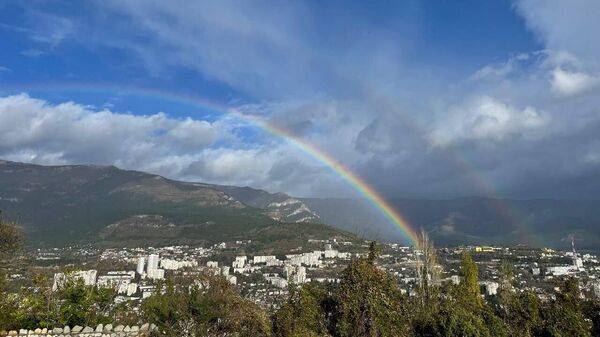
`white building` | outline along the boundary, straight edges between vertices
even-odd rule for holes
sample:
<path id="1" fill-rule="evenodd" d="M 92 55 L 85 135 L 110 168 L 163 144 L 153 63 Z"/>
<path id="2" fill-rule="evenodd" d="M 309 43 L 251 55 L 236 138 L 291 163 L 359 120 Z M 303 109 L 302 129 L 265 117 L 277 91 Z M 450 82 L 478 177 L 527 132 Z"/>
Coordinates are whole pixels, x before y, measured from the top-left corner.
<path id="1" fill-rule="evenodd" d="M 226 275 L 226 278 L 231 284 L 236 285 L 237 283 L 237 277 L 232 275 L 228 275 L 227 277 Z"/>
<path id="2" fill-rule="evenodd" d="M 188 260 L 178 261 L 180 260 L 165 259 L 161 259 L 160 261 L 160 265 L 163 269 L 170 270 L 177 270 L 183 268 L 190 268 L 197 267 L 198 265 L 197 261 Z"/>
<path id="3" fill-rule="evenodd" d="M 496 282 L 486 281 L 482 283 L 485 288 L 485 291 L 488 296 L 496 295 L 499 287 L 499 284 Z"/>
<path id="4" fill-rule="evenodd" d="M 271 255 L 269 256 L 254 256 L 253 259 L 253 264 L 264 263 L 268 263 L 266 262 L 276 260 L 276 256 Z"/>
<path id="5" fill-rule="evenodd" d="M 574 266 L 577 270 L 581 270 L 580 271 L 584 269 L 583 266 L 583 262 L 582 258 L 576 257 L 575 256 L 573 263 L 574 261 Z"/>
<path id="6" fill-rule="evenodd" d="M 267 281 L 268 281 L 273 285 L 280 288 L 286 288 L 288 285 L 288 281 L 283 278 L 275 276 L 271 277 L 272 276 L 265 277 Z"/>
<path id="7" fill-rule="evenodd" d="M 324 253 L 324 257 L 327 259 L 337 258 L 338 256 L 338 252 L 337 250 L 333 250 L 329 249 L 331 250 L 325 250 Z"/>
<path id="8" fill-rule="evenodd" d="M 164 269 L 149 269 L 147 275 L 148 278 L 156 280 L 164 279 L 165 271 Z"/>
<path id="9" fill-rule="evenodd" d="M 460 284 L 460 276 L 458 275 L 452 275 L 451 277 L 450 275 L 450 280 L 452 284 L 456 285 Z"/>
<path id="10" fill-rule="evenodd" d="M 119 293 L 125 293 L 128 284 L 132 282 L 135 276 L 135 272 L 131 271 L 112 271 L 105 275 L 99 276 L 97 279 L 97 287 L 110 288 L 117 289 Z"/>
<path id="11" fill-rule="evenodd" d="M 567 275 L 572 273 L 574 268 L 573 266 L 556 266 L 552 267 L 548 267 L 547 270 L 548 273 L 555 276 L 562 276 Z"/>
<path id="12" fill-rule="evenodd" d="M 286 259 L 285 263 L 287 264 L 299 266 L 301 265 L 310 266 L 318 266 L 321 264 L 320 260 L 322 253 L 321 251 L 313 251 L 315 252 L 299 254 L 286 255 Z"/>
<path id="13" fill-rule="evenodd" d="M 143 275 L 144 274 L 145 264 L 145 257 L 141 256 L 143 257 L 139 257 L 137 261 L 137 266 L 136 271 L 139 275 Z"/>
<path id="14" fill-rule="evenodd" d="M 245 265 L 247 261 L 247 256 L 237 256 L 233 262 L 232 265 L 233 268 L 244 268 Z"/>
<path id="15" fill-rule="evenodd" d="M 62 273 L 58 273 L 54 274 L 53 285 L 52 289 L 55 291 L 60 287 L 61 287 L 69 280 L 82 280 L 85 286 L 92 286 L 96 284 L 97 274 L 97 270 L 89 270 L 85 271 L 78 271 L 67 274 Z"/>
<path id="16" fill-rule="evenodd" d="M 144 285 L 146 286 L 141 285 L 143 286 L 139 286 L 139 289 L 142 294 L 142 299 L 144 299 L 152 295 L 154 292 L 156 288 L 154 286 Z"/>
<path id="17" fill-rule="evenodd" d="M 285 265 L 284 273 L 286 277 L 288 283 L 290 282 L 295 284 L 299 284 L 306 283 L 307 278 L 306 277 L 306 268 L 302 266 Z"/>
<path id="18" fill-rule="evenodd" d="M 117 290 L 118 293 L 120 294 L 124 294 L 128 296 L 131 296 L 136 293 L 138 288 L 138 284 L 136 283 L 134 283 L 130 282 L 132 283 L 126 283 L 120 284 Z"/>
<path id="19" fill-rule="evenodd" d="M 150 254 L 148 258 L 147 272 L 149 273 L 151 271 L 149 270 L 158 269 L 159 263 L 159 255 L 157 254 Z"/>

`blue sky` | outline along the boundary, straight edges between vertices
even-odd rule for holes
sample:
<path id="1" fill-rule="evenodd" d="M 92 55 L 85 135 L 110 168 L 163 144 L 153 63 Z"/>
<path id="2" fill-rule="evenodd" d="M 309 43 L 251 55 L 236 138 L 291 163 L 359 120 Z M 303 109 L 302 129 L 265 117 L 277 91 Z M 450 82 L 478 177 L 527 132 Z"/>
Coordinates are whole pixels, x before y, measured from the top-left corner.
<path id="1" fill-rule="evenodd" d="M 312 143 L 352 169 L 388 197 L 416 197 L 439 198 L 473 195 L 532 197 L 595 198 L 599 195 L 600 141 L 600 114 L 597 107 L 600 88 L 600 51 L 594 38 L 600 9 L 596 1 L 384 1 L 378 2 L 328 1 L 226 1 L 205 2 L 124 1 L 3 1 L 0 6 L 0 158 L 47 164 L 94 163 L 148 171 L 179 179 L 251 186 L 303 196 L 348 196 L 349 188 L 331 171 L 280 139 L 222 113 L 230 106 L 266 118 Z M 155 93 L 190 96 L 213 104 L 209 108 Z"/>
<path id="2" fill-rule="evenodd" d="M 8 69 L 2 76 L 5 87 L 18 89 L 41 86 L 46 90 L 61 83 L 101 83 L 159 88 L 188 94 L 201 93 L 202 97 L 225 103 L 232 100 L 254 102 L 291 95 L 302 95 L 301 86 L 284 91 L 275 96 L 269 93 L 259 93 L 213 78 L 212 75 L 181 64 L 167 64 L 165 69 L 149 69 L 136 52 L 121 43 L 111 43 L 103 40 L 114 36 L 125 41 L 131 40 L 158 48 L 162 45 L 147 32 L 130 30 L 130 19 L 118 17 L 116 13 L 96 8 L 93 2 L 64 2 L 56 1 L 31 3 L 25 6 L 20 2 L 5 2 L 0 15 L 0 35 L 2 46 L 1 64 Z M 509 1 L 492 2 L 468 1 L 458 3 L 445 1 L 437 2 L 416 1 L 371 3 L 342 1 L 326 3 L 318 2 L 306 2 L 296 20 L 301 20 L 301 38 L 311 48 L 311 52 L 335 59 L 345 52 L 351 52 L 356 39 L 377 39 L 379 35 L 408 47 L 398 51 L 400 58 L 412 67 L 424 68 L 450 79 L 457 79 L 494 61 L 501 61 L 513 54 L 540 49 L 533 35 L 527 30 L 523 19 L 515 14 Z M 125 108 L 135 113 L 154 113 L 150 107 L 126 104 Z M 308 74 L 324 81 L 344 80 L 339 74 L 324 74 L 322 79 L 318 74 Z M 73 97 L 96 104 L 106 97 Z M 315 70 L 327 72 L 328 63 L 315 64 Z M 62 100 L 56 95 L 49 95 L 49 99 Z M 88 30 L 97 40 L 84 35 Z M 268 83 L 268 77 L 259 79 Z M 272 4 L 262 3 L 263 8 Z M 332 86 L 344 85 L 334 82 Z M 86 26 L 79 31 L 79 25 Z M 271 15 L 277 14 L 274 8 Z M 277 62 L 275 53 L 273 62 Z"/>

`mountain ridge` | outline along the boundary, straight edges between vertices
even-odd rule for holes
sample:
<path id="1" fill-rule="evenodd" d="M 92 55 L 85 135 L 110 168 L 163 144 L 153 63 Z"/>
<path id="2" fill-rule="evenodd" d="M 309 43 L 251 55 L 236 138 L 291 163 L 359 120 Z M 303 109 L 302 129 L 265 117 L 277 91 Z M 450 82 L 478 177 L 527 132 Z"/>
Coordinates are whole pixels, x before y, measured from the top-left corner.
<path id="1" fill-rule="evenodd" d="M 394 199 L 388 200 L 417 232 L 423 227 L 439 245 L 474 244 L 497 244 L 501 245 L 524 244 L 534 246 L 569 247 L 571 242 L 567 238 L 571 235 L 575 235 L 578 246 L 593 249 L 600 247 L 600 200 L 542 199 L 503 199 L 483 197 L 463 197 L 452 199 Z M 327 223 L 335 227 L 356 232 L 367 238 L 388 241 L 401 240 L 404 236 L 374 209 L 358 199 L 330 198 L 303 198 L 302 200 Z"/>
<path id="2" fill-rule="evenodd" d="M 177 181 L 157 175 L 131 170 L 124 170 L 111 166 L 87 165 L 69 165 L 47 166 L 1 160 L 0 165 L 0 209 L 4 210 L 4 216 L 19 221 L 33 240 L 56 242 L 93 241 L 104 239 L 113 239 L 132 234 L 131 230 L 140 225 L 135 216 L 162 217 L 166 222 L 176 223 L 182 237 L 190 233 L 213 240 L 239 237 L 241 233 L 271 226 L 278 222 L 318 222 L 319 218 L 300 202 L 295 208 L 283 207 L 273 207 L 274 203 L 289 200 L 298 200 L 281 193 L 276 194 L 260 191 L 262 202 L 266 207 L 261 208 L 248 205 L 253 202 L 250 197 L 236 199 L 226 192 L 234 191 L 236 187 Z M 106 231 L 107 227 L 119 223 L 121 231 Z M 313 217 L 297 218 L 297 214 L 306 212 Z M 162 235 L 172 237 L 173 235 L 162 230 Z"/>
<path id="3" fill-rule="evenodd" d="M 271 193 L 260 189 L 193 182 L 182 182 L 143 172 L 120 169 L 114 166 L 82 165 L 45 166 L 0 160 L 0 209 L 4 210 L 4 216 L 22 223 L 33 239 L 43 242 L 71 242 L 81 240 L 94 241 L 99 240 L 118 241 L 123 238 L 137 242 L 136 235 L 144 231 L 138 217 L 146 217 L 150 223 L 172 223 L 178 225 L 170 230 L 160 227 L 138 236 L 153 238 L 161 242 L 176 238 L 205 240 L 244 239 L 244 233 L 257 233 L 278 223 L 297 223 L 301 225 L 324 223 L 345 232 L 352 232 L 367 239 L 407 242 L 402 232 L 393 226 L 375 209 L 360 199 L 328 198 L 296 198 L 283 193 Z M 600 248 L 600 200 L 522 199 L 500 199 L 481 197 L 463 197 L 452 199 L 394 199 L 388 200 L 403 216 L 415 231 L 425 229 L 438 245 L 481 244 L 525 244 L 535 246 L 567 247 L 570 242 L 566 238 L 574 234 L 579 247 Z"/>

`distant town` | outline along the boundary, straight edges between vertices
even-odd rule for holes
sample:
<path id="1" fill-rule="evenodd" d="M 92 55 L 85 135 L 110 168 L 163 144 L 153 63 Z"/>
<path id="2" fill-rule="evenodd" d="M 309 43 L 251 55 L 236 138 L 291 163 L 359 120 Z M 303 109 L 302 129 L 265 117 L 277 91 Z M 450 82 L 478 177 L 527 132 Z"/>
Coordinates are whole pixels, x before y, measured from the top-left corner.
<path id="1" fill-rule="evenodd" d="M 355 243 L 333 239 L 326 240 L 308 240 L 305 247 L 299 247 L 283 255 L 254 255 L 245 253 L 245 248 L 251 241 L 224 242 L 206 247 L 176 246 L 137 248 L 103 249 L 87 247 L 48 248 L 35 250 L 33 258 L 38 270 L 52 275 L 54 291 L 70 279 L 82 280 L 85 285 L 113 289 L 119 294 L 114 298 L 115 303 L 130 302 L 136 305 L 156 292 L 156 285 L 168 278 L 187 277 L 192 279 L 201 274 L 219 275 L 238 288 L 242 295 L 265 308 L 277 308 L 287 296 L 289 287 L 314 281 L 321 283 L 339 283 L 340 272 L 348 265 L 351 259 L 366 256 L 369 242 Z M 492 296 L 498 292 L 501 263 L 509 262 L 514 270 L 514 283 L 517 290 L 529 290 L 535 292 L 542 300 L 553 296 L 557 281 L 569 277 L 576 277 L 580 282 L 584 296 L 600 296 L 600 262 L 596 254 L 576 252 L 574 244 L 571 251 L 561 251 L 547 248 L 537 249 L 520 246 L 513 247 L 471 246 L 438 249 L 437 253 L 441 271 L 439 279 L 434 282 L 456 284 L 460 282 L 459 272 L 460 254 L 465 250 L 470 252 L 478 266 L 482 296 Z M 377 266 L 397 277 L 403 293 L 414 295 L 419 282 L 418 267 L 422 251 L 398 244 L 379 244 L 381 250 Z M 16 267 L 9 272 L 8 280 L 15 286 L 21 283 L 27 283 L 24 275 Z M 101 269 L 86 269 L 92 265 L 105 266 Z"/>

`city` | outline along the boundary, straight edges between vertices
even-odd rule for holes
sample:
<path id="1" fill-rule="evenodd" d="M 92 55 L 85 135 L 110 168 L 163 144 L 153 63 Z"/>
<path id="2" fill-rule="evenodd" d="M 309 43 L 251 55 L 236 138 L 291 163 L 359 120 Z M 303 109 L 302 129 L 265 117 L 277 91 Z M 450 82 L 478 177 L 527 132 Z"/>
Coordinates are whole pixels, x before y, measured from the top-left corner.
<path id="1" fill-rule="evenodd" d="M 334 238 L 325 240 L 308 240 L 304 247 L 299 247 L 282 256 L 270 255 L 245 255 L 248 241 L 224 242 L 208 247 L 175 246 L 155 248 L 143 248 L 101 249 L 89 247 L 79 247 L 39 249 L 34 252 L 33 261 L 36 273 L 44 273 L 53 279 L 52 289 L 56 290 L 69 279 L 81 279 L 86 286 L 114 289 L 118 295 L 114 299 L 115 303 L 130 301 L 137 304 L 155 292 L 157 283 L 164 282 L 165 278 L 189 277 L 193 279 L 202 274 L 219 275 L 238 288 L 245 297 L 267 309 L 279 306 L 287 296 L 289 287 L 311 282 L 326 283 L 340 283 L 339 275 L 351 260 L 367 256 L 369 242 L 338 241 Z M 583 295 L 591 298 L 600 297 L 600 261 L 596 254 L 555 250 L 546 248 L 535 249 L 522 246 L 512 247 L 466 246 L 453 248 L 442 248 L 437 250 L 440 272 L 435 282 L 439 284 L 446 282 L 456 284 L 460 283 L 459 270 L 460 254 L 464 251 L 470 252 L 479 267 L 482 296 L 492 296 L 497 294 L 502 263 L 509 263 L 513 271 L 516 291 L 531 290 L 541 298 L 550 298 L 559 280 L 574 276 L 580 281 Z M 419 280 L 418 269 L 422 252 L 412 247 L 381 243 L 377 266 L 396 277 L 401 285 L 402 293 L 412 295 L 416 292 Z M 8 280 L 16 286 L 26 279 L 18 270 L 10 270 Z M 84 269 L 90 266 L 101 266 L 103 269 Z M 65 261 L 78 261 L 71 264 Z"/>

